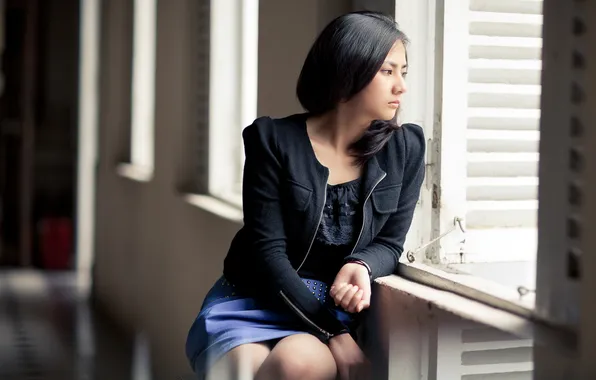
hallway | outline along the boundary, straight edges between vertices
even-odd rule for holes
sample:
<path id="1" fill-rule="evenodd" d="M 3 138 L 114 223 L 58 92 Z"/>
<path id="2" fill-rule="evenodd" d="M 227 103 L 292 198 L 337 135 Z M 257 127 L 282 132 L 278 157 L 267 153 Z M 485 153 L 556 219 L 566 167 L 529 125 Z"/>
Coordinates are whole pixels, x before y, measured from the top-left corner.
<path id="1" fill-rule="evenodd" d="M 75 277 L 70 273 L 45 273 L 30 271 L 1 271 L 0 276 L 0 380 L 53 380 L 120 379 L 147 380 L 151 379 L 147 349 L 140 339 L 134 340 L 129 338 L 100 314 L 89 301 L 85 289 L 76 286 Z M 172 375 L 172 379 L 180 379 Z"/>

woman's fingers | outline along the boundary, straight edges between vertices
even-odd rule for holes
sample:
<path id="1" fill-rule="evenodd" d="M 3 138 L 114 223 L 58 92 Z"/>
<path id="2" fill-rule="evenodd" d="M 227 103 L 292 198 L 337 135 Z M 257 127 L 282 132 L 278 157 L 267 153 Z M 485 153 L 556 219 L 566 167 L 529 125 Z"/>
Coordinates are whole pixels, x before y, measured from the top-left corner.
<path id="1" fill-rule="evenodd" d="M 344 283 L 337 286 L 331 288 L 330 294 L 334 299 L 336 305 L 340 303 L 342 298 L 352 285 L 345 283 Z"/>
<path id="2" fill-rule="evenodd" d="M 343 300 L 348 294 L 350 298 L 351 300 L 351 295 L 349 295 L 352 292 L 356 293 L 353 290 L 355 287 L 357 292 L 357 287 L 354 286 L 350 284 L 343 284 L 335 291 L 335 295 L 333 297 L 336 305 L 341 305 Z"/>
<path id="3" fill-rule="evenodd" d="M 370 307 L 370 302 L 363 299 L 358 303 L 355 313 L 356 312 L 360 312 L 365 309 L 369 307 Z"/>
<path id="4" fill-rule="evenodd" d="M 349 302 L 346 308 L 345 306 L 344 309 L 351 313 L 353 313 L 358 312 L 357 308 L 362 301 L 363 294 L 363 290 L 359 289 L 354 295 Z"/>
<path id="5" fill-rule="evenodd" d="M 334 285 L 329 293 L 334 299 L 335 306 L 341 305 L 348 312 L 355 313 L 362 311 L 370 306 L 370 298 L 365 289 L 362 289 L 355 285 L 344 283 L 338 285 Z"/>
<path id="6" fill-rule="evenodd" d="M 356 286 L 351 286 L 351 287 L 344 295 L 339 303 L 345 310 L 348 310 L 348 308 L 352 300 L 359 291 L 360 289 Z"/>
<path id="7" fill-rule="evenodd" d="M 370 306 L 370 292 L 357 286 L 346 283 L 341 283 L 341 284 L 332 286 L 330 293 L 334 300 L 335 305 L 337 306 L 341 305 L 345 310 L 352 313 L 356 313 L 362 311 Z"/>

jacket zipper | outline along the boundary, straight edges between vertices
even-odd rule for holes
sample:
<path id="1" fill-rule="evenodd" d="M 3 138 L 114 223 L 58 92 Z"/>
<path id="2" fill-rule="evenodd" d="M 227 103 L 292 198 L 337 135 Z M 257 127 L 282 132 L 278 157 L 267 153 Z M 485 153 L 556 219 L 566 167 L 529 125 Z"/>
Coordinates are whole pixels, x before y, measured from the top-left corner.
<path id="1" fill-rule="evenodd" d="M 324 335 L 329 339 L 334 336 L 317 325 L 304 314 L 299 308 L 295 306 L 285 294 L 280 289 L 280 294 L 286 303 L 305 321 L 313 327 Z M 301 268 L 305 262 L 310 252 L 320 225 L 324 212 L 326 202 L 327 188 L 327 183 L 328 177 L 326 177 L 325 182 L 325 188 L 322 208 L 321 209 L 319 219 L 316 225 L 309 247 L 303 260 L 299 266 L 296 270 L 297 273 Z"/>
<path id="2" fill-rule="evenodd" d="M 382 177 L 377 181 L 367 195 L 363 203 L 362 210 L 363 210 L 362 214 L 363 216 L 361 229 L 355 244 L 352 249 L 350 253 L 351 256 L 354 252 L 359 242 L 362 235 L 365 224 L 365 206 L 372 193 L 378 184 L 386 177 L 386 173 L 384 173 Z"/>
<path id="3" fill-rule="evenodd" d="M 324 212 L 325 205 L 326 203 L 327 187 L 327 183 L 328 177 L 326 177 L 325 182 L 325 188 L 323 201 L 323 205 L 321 209 L 320 216 L 318 221 L 310 243 L 309 247 L 303 260 L 299 266 L 296 270 L 298 272 L 301 268 L 305 262 L 310 252 L 320 225 Z"/>
<path id="4" fill-rule="evenodd" d="M 305 321 L 320 332 L 321 333 L 326 336 L 327 340 L 334 336 L 330 333 L 321 328 L 317 325 L 311 320 L 300 310 L 294 305 L 284 293 L 280 290 L 280 294 L 285 302 Z"/>

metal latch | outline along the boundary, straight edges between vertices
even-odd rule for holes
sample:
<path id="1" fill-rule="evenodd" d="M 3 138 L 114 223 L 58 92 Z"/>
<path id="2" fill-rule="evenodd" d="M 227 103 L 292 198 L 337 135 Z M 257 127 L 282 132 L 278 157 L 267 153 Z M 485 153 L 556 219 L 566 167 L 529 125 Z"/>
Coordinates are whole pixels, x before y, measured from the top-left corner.
<path id="1" fill-rule="evenodd" d="M 463 218 L 455 217 L 453 222 L 453 226 L 448 230 L 439 236 L 432 240 L 420 246 L 414 250 L 407 251 L 406 257 L 411 264 L 415 261 L 415 255 L 420 251 L 451 233 L 457 229 L 457 226 L 465 234 L 465 230 L 462 224 Z"/>

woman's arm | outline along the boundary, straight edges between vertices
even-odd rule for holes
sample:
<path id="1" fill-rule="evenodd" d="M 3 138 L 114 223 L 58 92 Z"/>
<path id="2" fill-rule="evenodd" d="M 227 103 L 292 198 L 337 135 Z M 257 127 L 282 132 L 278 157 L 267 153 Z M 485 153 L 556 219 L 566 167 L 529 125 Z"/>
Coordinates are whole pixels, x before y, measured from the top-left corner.
<path id="1" fill-rule="evenodd" d="M 400 256 L 403 251 L 403 246 L 406 236 L 411 224 L 415 207 L 418 200 L 425 173 L 425 165 L 424 161 L 425 151 L 425 141 L 422 128 L 414 124 L 407 124 L 402 126 L 406 150 L 406 161 L 402 186 L 397 210 L 389 218 L 379 233 L 367 247 L 347 257 L 344 261 L 361 260 L 367 264 L 371 271 L 370 280 L 393 273 L 398 265 Z"/>
<path id="2" fill-rule="evenodd" d="M 254 259 L 266 278 L 268 285 L 290 310 L 301 318 L 317 336 L 323 340 L 327 340 L 333 336 L 348 332 L 347 328 L 318 300 L 304 284 L 296 271 L 292 266 L 287 255 L 286 240 L 280 197 L 280 180 L 283 176 L 275 135 L 272 131 L 273 121 L 269 118 L 259 118 L 251 125 L 244 129 L 243 134 L 246 158 L 244 169 L 243 186 L 243 206 L 245 227 L 251 246 L 246 249 L 255 255 Z"/>

